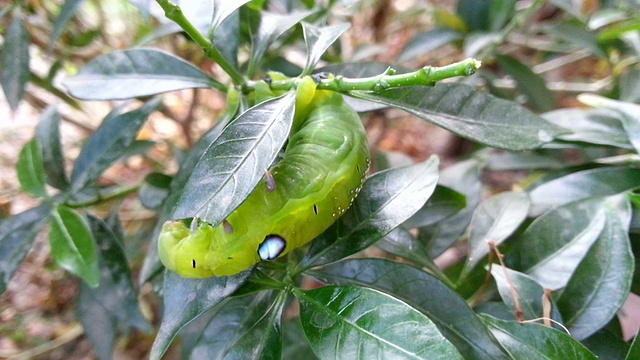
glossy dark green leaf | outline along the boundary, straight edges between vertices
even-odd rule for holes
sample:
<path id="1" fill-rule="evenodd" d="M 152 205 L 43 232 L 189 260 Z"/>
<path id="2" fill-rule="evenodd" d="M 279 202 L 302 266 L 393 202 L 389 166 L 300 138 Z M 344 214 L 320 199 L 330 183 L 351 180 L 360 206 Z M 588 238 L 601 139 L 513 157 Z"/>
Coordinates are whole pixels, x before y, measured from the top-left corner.
<path id="1" fill-rule="evenodd" d="M 118 159 L 135 140 L 137 132 L 149 116 L 160 103 L 160 99 L 155 99 L 135 110 L 121 114 L 114 111 L 107 115 L 99 127 L 86 142 L 75 162 L 70 178 L 73 192 L 77 192 L 87 187 L 93 182 L 109 167 Z"/>
<path id="2" fill-rule="evenodd" d="M 161 324 L 151 350 L 150 360 L 160 360 L 174 338 L 183 327 L 219 303 L 230 295 L 243 284 L 250 271 L 246 271 L 230 277 L 212 277 L 204 279 L 189 279 L 183 278 L 171 271 L 165 271 L 163 290 L 163 296 L 164 310 Z"/>
<path id="3" fill-rule="evenodd" d="M 235 297 L 221 305 L 216 314 L 208 323 L 201 334 L 190 355 L 190 359 L 280 359 L 282 351 L 282 334 L 280 320 L 286 293 L 280 292 L 274 296 L 269 292 L 262 292 L 253 296 Z"/>
<path id="4" fill-rule="evenodd" d="M 580 342 L 584 345 L 600 359 L 624 360 L 626 355 L 629 351 L 630 347 L 622 338 L 605 329 L 602 329 Z"/>
<path id="5" fill-rule="evenodd" d="M 149 49 L 130 49 L 132 50 L 117 51 L 106 54 L 96 58 L 88 63 L 75 75 L 64 79 L 63 84 L 72 96 L 85 100 L 108 100 L 125 99 L 158 94 L 170 91 L 192 88 L 207 88 L 214 87 L 221 88 L 219 83 L 188 62 L 162 51 Z"/>
<path id="6" fill-rule="evenodd" d="M 434 156 L 425 162 L 408 167 L 392 169 L 380 172 L 367 179 L 353 205 L 342 217 L 312 243 L 309 251 L 298 267 L 305 269 L 314 266 L 333 262 L 358 252 L 370 246 L 382 238 L 405 221 L 424 205 L 435 189 L 438 178 L 438 158 Z"/>
<path id="7" fill-rule="evenodd" d="M 548 316 L 544 313 L 543 300 L 544 290 L 539 283 L 525 274 L 506 268 L 499 266 L 499 264 L 492 264 L 491 273 L 496 282 L 498 290 L 503 301 L 509 309 L 512 315 L 508 320 L 516 320 L 516 311 L 521 310 L 523 320 L 537 319 Z M 562 322 L 556 305 L 552 302 L 551 314 L 551 318 L 557 321 Z M 515 305 L 516 300 L 512 297 L 514 289 L 518 299 L 519 309 Z"/>
<path id="8" fill-rule="evenodd" d="M 34 138 L 24 145 L 19 155 L 18 162 L 16 168 L 17 176 L 22 190 L 37 197 L 48 197 L 45 188 L 45 171 L 42 156 L 41 145 L 37 138 Z"/>
<path id="9" fill-rule="evenodd" d="M 152 232 L 151 239 L 143 264 L 139 277 L 141 284 L 150 280 L 150 278 L 161 273 L 163 267 L 159 259 L 157 251 L 157 239 L 163 225 L 166 221 L 171 219 L 174 209 L 183 192 L 185 185 L 203 153 L 211 143 L 215 141 L 234 114 L 229 114 L 225 112 L 216 125 L 203 135 L 189 151 L 180 165 L 180 169 L 173 178 L 170 185 L 167 197 L 165 199 L 159 212 L 155 227 Z"/>
<path id="10" fill-rule="evenodd" d="M 211 41 L 222 55 L 233 67 L 238 68 L 238 51 L 240 47 L 240 11 L 231 14 L 220 24 L 212 35 Z M 225 4 L 230 4 L 235 3 L 228 1 L 221 1 Z"/>
<path id="11" fill-rule="evenodd" d="M 292 92 L 282 97 L 264 102 L 252 108 L 235 119 L 205 151 L 192 172 L 173 215 L 174 219 L 182 219 L 196 216 L 214 225 L 218 224 L 245 199 L 258 183 L 279 152 L 287 138 L 294 114 L 295 97 Z"/>
<path id="12" fill-rule="evenodd" d="M 531 68 L 512 57 L 507 55 L 497 55 L 496 60 L 498 65 L 502 71 L 511 76 L 516 83 L 517 87 L 521 93 L 525 95 L 529 104 L 538 112 L 543 112 L 552 110 L 556 107 L 554 94 L 547 88 L 544 79 L 532 71 Z"/>
<path id="13" fill-rule="evenodd" d="M 402 62 L 414 59 L 419 56 L 427 54 L 439 48 L 455 41 L 461 40 L 463 38 L 463 34 L 454 30 L 446 28 L 436 28 L 418 34 L 410 40 L 406 44 L 398 57 L 398 61 Z"/>
<path id="14" fill-rule="evenodd" d="M 529 192 L 532 205 L 531 214 L 537 215 L 551 208 L 571 202 L 583 199 L 600 196 L 609 196 L 629 191 L 636 188 L 640 187 L 640 169 L 616 167 L 604 167 L 576 172 L 544 183 L 534 188 Z"/>
<path id="15" fill-rule="evenodd" d="M 461 297 L 443 283 L 436 278 L 421 270 L 405 264 L 379 259 L 353 259 L 343 261 L 326 266 L 313 272 L 314 277 L 331 284 L 361 286 L 370 287 L 385 292 L 406 303 L 429 317 L 443 334 L 458 350 L 466 359 L 507 359 L 500 347 L 496 345 L 484 326 L 479 322 L 475 314 Z"/>
<path id="16" fill-rule="evenodd" d="M 572 203 L 550 210 L 532 222 L 507 253 L 505 260 L 509 267 L 528 274 L 546 288 L 554 290 L 564 287 L 580 262 L 600 235 L 606 223 L 605 203 L 603 198 L 593 198 Z"/>
<path id="17" fill-rule="evenodd" d="M 428 226 L 436 223 L 453 215 L 466 207 L 466 199 L 465 195 L 439 184 L 435 189 L 433 194 L 424 206 L 402 225 L 406 228 L 412 228 Z"/>
<path id="18" fill-rule="evenodd" d="M 167 198 L 171 182 L 173 178 L 167 175 L 160 173 L 150 173 L 145 179 L 140 189 L 138 196 L 142 205 L 149 209 L 155 210 L 159 210 L 166 198 Z"/>
<path id="19" fill-rule="evenodd" d="M 98 287 L 100 280 L 100 271 L 98 267 L 97 253 L 93 236 L 85 219 L 73 210 L 62 205 L 55 208 L 50 214 L 51 224 L 49 235 L 49 241 L 51 248 L 51 254 L 56 263 L 61 267 L 81 278 L 91 287 Z"/>
<path id="20" fill-rule="evenodd" d="M 625 129 L 629 141 L 638 154 L 640 151 L 640 105 L 635 104 L 628 102 L 610 99 L 592 94 L 587 95 L 585 94 L 579 97 L 579 100 L 592 106 L 609 109 L 614 111 L 619 115 L 619 119 Z"/>
<path id="21" fill-rule="evenodd" d="M 76 300 L 76 311 L 78 320 L 83 327 L 85 336 L 90 343 L 95 353 L 100 360 L 104 360 L 113 359 L 114 345 L 117 328 L 117 320 L 110 311 L 105 308 L 101 302 L 99 302 L 89 287 L 82 283 L 80 286 L 79 294 Z"/>
<path id="22" fill-rule="evenodd" d="M 514 233 L 527 216 L 530 203 L 527 193 L 509 192 L 503 192 L 481 202 L 474 212 L 469 227 L 469 252 L 463 272 L 465 275 L 471 270 L 488 254 L 490 249 L 488 244 L 489 240 L 497 246 Z"/>
<path id="23" fill-rule="evenodd" d="M 47 216 L 52 209 L 49 205 L 43 204 L 13 216 L 4 219 L 0 219 L 0 295 L 5 291 L 11 279 L 31 247 L 37 234 L 48 220 Z"/>
<path id="24" fill-rule="evenodd" d="M 424 87 L 416 86 L 390 89 L 378 94 L 371 92 L 351 92 L 350 95 L 360 99 L 376 102 L 400 109 L 452 132 L 460 136 L 488 146 L 509 150 L 524 150 L 537 148 L 550 141 L 565 131 L 534 114 L 528 110 L 512 102 L 497 98 L 479 91 L 471 86 L 463 84 L 442 83 L 432 87 Z"/>
<path id="25" fill-rule="evenodd" d="M 639 337 L 637 333 L 626 356 L 625 360 L 631 360 L 635 359 L 640 358 L 640 335 Z"/>
<path id="26" fill-rule="evenodd" d="M 294 292 L 300 304 L 300 317 L 305 334 L 316 356 L 322 359 L 388 359 L 392 358 L 405 359 L 463 359 L 455 347 L 441 335 L 437 328 L 427 317 L 408 305 L 390 296 L 374 290 L 364 288 L 327 286 L 318 289 L 306 291 L 298 290 Z"/>
<path id="27" fill-rule="evenodd" d="M 63 190 L 68 188 L 69 184 L 66 174 L 65 169 L 64 157 L 62 153 L 60 138 L 60 116 L 55 107 L 48 107 L 42 114 L 36 129 L 36 136 L 42 146 L 42 155 L 46 182 L 50 185 L 58 189 Z"/>
<path id="28" fill-rule="evenodd" d="M 306 64 L 301 76 L 307 75 L 311 73 L 322 56 L 326 51 L 350 26 L 348 23 L 338 23 L 334 25 L 322 27 L 317 27 L 311 24 L 302 21 L 302 24 L 307 52 L 307 57 Z"/>
<path id="29" fill-rule="evenodd" d="M 82 4 L 83 0 L 65 0 L 64 3 L 60 9 L 60 11 L 54 22 L 50 40 L 49 41 L 49 46 L 47 50 L 50 54 L 52 52 L 65 27 L 70 20 L 73 16 L 81 4 Z"/>
<path id="30" fill-rule="evenodd" d="M 287 14 L 278 14 L 266 11 L 262 11 L 260 25 L 258 31 L 252 36 L 252 47 L 247 73 L 249 77 L 253 76 L 263 60 L 264 54 L 268 47 L 273 44 L 275 40 L 285 32 L 297 24 L 312 13 L 312 11 L 294 11 Z"/>
<path id="31" fill-rule="evenodd" d="M 453 244 L 465 231 L 472 217 L 473 212 L 480 200 L 480 192 L 481 188 L 480 175 L 480 163 L 475 160 L 465 160 L 449 167 L 442 171 L 439 181 L 439 185 L 445 186 L 465 196 L 466 202 L 466 207 L 455 214 L 431 225 L 419 228 L 419 234 L 418 238 L 427 249 L 431 258 L 434 258 L 441 254 Z"/>
<path id="32" fill-rule="evenodd" d="M 629 142 L 627 135 L 619 118 L 615 112 L 605 109 L 560 109 L 545 113 L 541 116 L 547 120 L 547 121 L 572 131 L 571 132 L 559 135 L 557 139 L 568 141 L 581 142 L 602 145 L 608 145 L 623 148 L 632 148 Z"/>
<path id="33" fill-rule="evenodd" d="M 376 247 L 377 247 L 389 253 L 403 258 L 428 269 L 437 274 L 440 271 L 435 264 L 424 247 L 409 231 L 402 227 L 399 227 L 393 230 L 382 239 L 376 243 Z"/>
<path id="34" fill-rule="evenodd" d="M 494 336 L 510 354 L 513 359 L 538 359 L 559 360 L 557 359 L 569 360 L 573 359 L 578 360 L 598 359 L 589 350 L 569 335 L 561 331 L 535 323 L 520 324 L 515 321 L 505 321 L 496 319 L 482 314 L 480 318 L 483 322 L 491 331 Z"/>
<path id="35" fill-rule="evenodd" d="M 283 348 L 282 359 L 297 359 L 316 360 L 317 358 L 314 354 L 303 332 L 299 317 L 297 316 L 284 321 L 282 325 L 283 331 Z"/>
<path id="36" fill-rule="evenodd" d="M 112 227 L 104 221 L 89 215 L 89 224 L 98 248 L 98 261 L 100 272 L 100 284 L 97 288 L 85 290 L 88 297 L 92 297 L 115 319 L 120 323 L 147 332 L 152 330 L 151 326 L 143 316 L 138 305 L 137 292 L 133 283 L 130 270 L 122 243 L 123 241 Z"/>
<path id="37" fill-rule="evenodd" d="M 555 23 L 542 27 L 542 30 L 555 37 L 569 44 L 571 44 L 574 49 L 586 50 L 592 54 L 603 59 L 607 59 L 607 55 L 598 43 L 595 34 L 580 26 L 564 23 Z"/>
<path id="38" fill-rule="evenodd" d="M 577 339 L 584 339 L 603 327 L 612 319 L 628 297 L 634 268 L 634 261 L 627 232 L 628 223 L 624 224 L 620 217 L 630 217 L 630 206 L 625 196 L 607 198 L 605 211 L 606 217 L 604 228 L 600 235 L 584 258 L 580 263 L 557 301 L 558 306 L 573 337 Z"/>
<path id="39" fill-rule="evenodd" d="M 29 79 L 29 43 L 29 39 L 23 23 L 23 14 L 16 6 L 13 14 L 11 23 L 3 36 L 4 40 L 0 53 L 0 83 L 7 101 L 11 110 L 15 112 L 24 95 L 26 85 Z"/>

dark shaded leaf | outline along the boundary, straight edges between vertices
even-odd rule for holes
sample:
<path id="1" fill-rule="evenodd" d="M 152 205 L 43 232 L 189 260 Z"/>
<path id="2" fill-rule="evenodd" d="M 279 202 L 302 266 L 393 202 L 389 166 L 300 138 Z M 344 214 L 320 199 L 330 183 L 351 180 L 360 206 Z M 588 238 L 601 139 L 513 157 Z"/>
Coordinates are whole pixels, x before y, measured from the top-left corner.
<path id="1" fill-rule="evenodd" d="M 231 14 L 219 25 L 213 34 L 212 42 L 223 56 L 233 67 L 238 68 L 238 50 L 240 46 L 240 14 L 239 11 Z M 220 1 L 225 4 L 231 4 L 236 2 L 226 1 Z"/>
<path id="2" fill-rule="evenodd" d="M 307 49 L 307 58 L 305 67 L 301 74 L 301 76 L 307 75 L 311 73 L 322 56 L 326 51 L 350 26 L 348 23 L 340 23 L 330 26 L 326 26 L 320 28 L 306 22 L 302 22 L 305 42 Z"/>
<path id="3" fill-rule="evenodd" d="M 640 358 L 640 335 L 639 337 L 637 333 L 636 335 L 627 354 L 625 360 L 631 360 L 635 359 Z"/>
<path id="4" fill-rule="evenodd" d="M 577 341 L 567 334 L 558 330 L 535 323 L 520 324 L 514 321 L 503 321 L 482 314 L 480 318 L 502 345 L 509 353 L 513 359 L 541 359 L 556 360 L 560 359 L 567 360 L 575 359 L 577 360 L 598 359 L 589 350 Z"/>
<path id="5" fill-rule="evenodd" d="M 625 343 L 622 338 L 613 334 L 605 329 L 601 329 L 589 337 L 580 341 L 584 345 L 600 359 L 615 360 L 624 360 L 630 348 L 629 344 Z"/>
<path id="6" fill-rule="evenodd" d="M 466 199 L 465 195 L 439 184 L 435 189 L 433 194 L 424 206 L 402 225 L 406 228 L 412 228 L 428 226 L 436 223 L 460 211 L 466 207 Z"/>
<path id="7" fill-rule="evenodd" d="M 374 175 L 367 179 L 353 205 L 342 217 L 312 243 L 308 253 L 299 265 L 302 270 L 314 266 L 333 262 L 358 252 L 372 245 L 405 221 L 424 205 L 434 191 L 438 177 L 438 158 L 434 156 L 425 162 L 408 167 L 385 170 Z"/>
<path id="8" fill-rule="evenodd" d="M 211 23 L 211 32 L 215 33 L 219 26 L 240 7 L 251 0 L 226 1 L 228 0 L 214 0 L 213 17 Z"/>
<path id="9" fill-rule="evenodd" d="M 286 293 L 261 292 L 253 296 L 233 297 L 216 309 L 216 314 L 207 324 L 190 353 L 190 359 L 280 359 L 282 351 L 282 336 L 280 320 Z"/>
<path id="10" fill-rule="evenodd" d="M 313 272 L 313 276 L 330 284 L 361 286 L 370 287 L 385 292 L 406 303 L 428 316 L 434 323 L 440 331 L 458 350 L 466 359 L 506 359 L 505 355 L 489 334 L 484 326 L 479 322 L 474 313 L 462 298 L 443 283 L 431 275 L 418 269 L 408 265 L 380 259 L 351 259 L 332 264 Z"/>
<path id="11" fill-rule="evenodd" d="M 489 17 L 491 4 L 491 0 L 460 0 L 457 4 L 456 12 L 463 20 L 469 31 L 477 31 L 488 30 L 490 25 L 489 21 Z"/>
<path id="12" fill-rule="evenodd" d="M 13 12 L 13 18 L 4 36 L 4 41 L 0 53 L 0 82 L 6 99 L 12 111 L 16 111 L 20 102 L 24 95 L 26 85 L 29 79 L 29 63 L 30 59 L 29 54 L 29 43 L 28 35 L 24 27 L 22 13 L 17 6 Z"/>
<path id="13" fill-rule="evenodd" d="M 64 190 L 68 188 L 69 184 L 65 171 L 64 157 L 62 153 L 60 138 L 60 116 L 55 107 L 49 106 L 42 114 L 36 129 L 36 136 L 42 146 L 42 155 L 46 182 L 57 189 Z"/>
<path id="14" fill-rule="evenodd" d="M 380 292 L 365 288 L 329 286 L 307 291 L 298 290 L 294 292 L 300 304 L 300 316 L 303 328 L 311 346 L 317 357 L 325 359 L 388 359 L 392 358 L 419 359 L 462 359 L 456 348 L 441 335 L 436 327 L 426 316 L 404 303 Z"/>
<path id="15" fill-rule="evenodd" d="M 113 359 L 114 345 L 117 327 L 117 319 L 102 305 L 91 291 L 92 290 L 82 282 L 80 289 L 79 294 L 76 300 L 76 311 L 78 320 L 83 327 L 85 336 L 90 343 L 94 351 L 100 360 L 106 360 Z"/>
<path id="16" fill-rule="evenodd" d="M 106 54 L 96 58 L 88 63 L 75 75 L 64 79 L 63 84 L 72 96 L 85 100 L 106 100 L 127 99 L 158 94 L 181 89 L 214 87 L 221 88 L 219 83 L 191 64 L 173 55 L 158 50 L 146 49 L 130 49 L 132 50 L 117 51 Z"/>
<path id="17" fill-rule="evenodd" d="M 160 103 L 160 99 L 155 99 L 148 102 L 143 106 L 135 110 L 119 115 L 115 112 L 110 113 L 103 121 L 99 128 L 95 131 L 85 144 L 75 162 L 71 175 L 72 190 L 76 193 L 85 188 L 93 182 L 109 167 L 118 159 L 135 140 L 138 131 L 148 117 Z"/>
<path id="18" fill-rule="evenodd" d="M 51 248 L 51 254 L 53 258 L 58 265 L 84 280 L 89 286 L 94 288 L 98 286 L 100 281 L 100 272 L 98 266 L 95 243 L 87 222 L 83 217 L 70 208 L 62 205 L 55 208 L 50 214 L 51 220 L 51 225 L 49 235 L 49 241 Z"/>
<path id="19" fill-rule="evenodd" d="M 37 197 L 48 197 L 45 188 L 45 171 L 42 157 L 41 146 L 37 138 L 34 138 L 24 145 L 19 155 L 18 162 L 16 167 L 17 175 L 22 190 Z"/>
<path id="20" fill-rule="evenodd" d="M 469 226 L 469 252 L 466 263 L 461 276 L 462 278 L 471 270 L 488 254 L 490 249 L 488 244 L 489 240 L 497 246 L 514 233 L 527 216 L 530 202 L 527 193 L 508 192 L 504 192 L 483 201 L 475 210 Z"/>
<path id="21" fill-rule="evenodd" d="M 606 220 L 603 229 L 598 238 L 580 263 L 557 301 L 558 306 L 573 337 L 580 340 L 588 337 L 604 326 L 612 319 L 628 297 L 634 270 L 634 261 L 627 232 L 628 223 L 622 222 L 621 217 L 630 217 L 630 206 L 625 196 L 607 198 L 605 205 Z"/>
<path id="22" fill-rule="evenodd" d="M 566 131 L 548 122 L 515 103 L 493 97 L 465 84 L 439 83 L 434 87 L 426 87 L 414 86 L 390 89 L 378 94 L 372 92 L 354 91 L 348 94 L 357 98 L 380 103 L 403 110 L 422 119 L 448 130 L 460 136 L 485 145 L 508 150 L 524 150 L 537 148 L 552 140 Z"/>
<path id="23" fill-rule="evenodd" d="M 299 318 L 297 316 L 284 321 L 282 325 L 283 331 L 283 348 L 282 359 L 296 359 L 317 360 L 317 358 L 314 354 L 303 332 L 302 326 Z"/>
<path id="24" fill-rule="evenodd" d="M 65 0 L 55 21 L 53 25 L 53 29 L 51 33 L 51 37 L 49 41 L 48 53 L 52 53 L 56 43 L 61 35 L 65 27 L 84 0 Z"/>
<path id="25" fill-rule="evenodd" d="M 439 274 L 440 271 L 432 260 L 423 246 L 409 231 L 402 227 L 398 227 L 393 230 L 382 239 L 376 243 L 376 248 L 377 247 L 391 254 L 401 257 L 414 263 L 422 267 L 429 269 L 432 273 Z"/>
<path id="26" fill-rule="evenodd" d="M 250 271 L 246 271 L 230 277 L 214 277 L 203 279 L 189 279 L 183 278 L 171 271 L 165 271 L 165 275 L 163 289 L 164 311 L 161 325 L 151 350 L 150 360 L 160 359 L 167 349 L 179 331 L 187 324 L 222 301 L 243 284 Z"/>
<path id="27" fill-rule="evenodd" d="M 529 191 L 532 206 L 530 214 L 537 215 L 554 207 L 575 201 L 593 197 L 614 195 L 632 190 L 636 188 L 640 187 L 640 169 L 615 167 L 605 167 L 575 172 L 544 183 L 536 187 Z"/>
<path id="28" fill-rule="evenodd" d="M 145 179 L 138 194 L 140 202 L 147 208 L 153 210 L 159 210 L 166 198 L 167 198 L 171 182 L 173 178 L 167 175 L 160 173 L 150 173 Z"/>
<path id="29" fill-rule="evenodd" d="M 32 245 L 35 237 L 47 221 L 51 207 L 47 204 L 43 204 L 13 216 L 4 219 L 0 219 L 0 295 L 6 290 L 8 284 Z"/>
<path id="30" fill-rule="evenodd" d="M 520 92 L 525 95 L 529 104 L 538 112 L 543 112 L 552 110 L 556 107 L 554 94 L 547 88 L 544 79 L 532 71 L 531 68 L 512 57 L 507 55 L 499 55 L 495 57 L 499 68 L 514 79 Z"/>
<path id="31" fill-rule="evenodd" d="M 411 60 L 422 55 L 427 54 L 436 49 L 463 38 L 463 34 L 456 30 L 445 28 L 436 28 L 418 34 L 410 40 L 406 44 L 398 57 L 398 61 L 406 61 Z"/>
<path id="32" fill-rule="evenodd" d="M 214 225 L 218 224 L 246 198 L 257 184 L 278 154 L 288 136 L 294 113 L 295 98 L 293 93 L 289 93 L 279 98 L 263 102 L 244 113 L 234 120 L 206 150 L 193 170 L 174 212 L 173 218 L 182 219 L 196 216 Z"/>

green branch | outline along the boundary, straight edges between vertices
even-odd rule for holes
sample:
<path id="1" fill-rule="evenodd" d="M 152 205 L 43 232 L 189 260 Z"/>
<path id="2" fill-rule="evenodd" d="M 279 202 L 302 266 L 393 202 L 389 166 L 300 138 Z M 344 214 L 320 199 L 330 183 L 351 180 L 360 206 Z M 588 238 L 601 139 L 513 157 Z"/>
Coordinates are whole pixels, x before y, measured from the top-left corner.
<path id="1" fill-rule="evenodd" d="M 203 36 L 195 27 L 184 15 L 180 7 L 168 0 L 155 0 L 165 12 L 165 17 L 173 21 L 177 24 L 188 34 L 190 38 L 200 46 L 204 52 L 206 56 L 216 62 L 231 78 L 234 84 L 239 85 L 244 84 L 244 79 L 240 73 L 230 64 L 213 44 L 210 40 Z"/>
<path id="2" fill-rule="evenodd" d="M 317 85 L 317 89 L 330 90 L 342 93 L 348 93 L 352 91 L 371 91 L 377 93 L 393 88 L 409 86 L 434 86 L 436 82 L 445 79 L 460 76 L 468 76 L 474 74 L 481 65 L 480 61 L 472 58 L 468 58 L 459 62 L 440 67 L 426 66 L 419 70 L 408 73 L 395 75 L 395 70 L 391 68 L 387 69 L 384 73 L 377 76 L 365 78 L 347 78 L 339 75 L 325 79 L 321 79 Z M 274 81 L 269 85 L 272 90 L 288 90 L 295 87 L 299 79 L 286 79 L 288 80 Z M 251 90 L 254 86 L 255 82 L 250 82 L 245 84 L 244 91 Z"/>
<path id="3" fill-rule="evenodd" d="M 76 208 L 87 207 L 100 204 L 110 200 L 121 198 L 139 190 L 141 185 L 133 185 L 131 186 L 121 187 L 114 191 L 105 194 L 99 193 L 97 197 L 87 201 L 76 203 L 72 203 L 64 204 L 72 208 Z"/>

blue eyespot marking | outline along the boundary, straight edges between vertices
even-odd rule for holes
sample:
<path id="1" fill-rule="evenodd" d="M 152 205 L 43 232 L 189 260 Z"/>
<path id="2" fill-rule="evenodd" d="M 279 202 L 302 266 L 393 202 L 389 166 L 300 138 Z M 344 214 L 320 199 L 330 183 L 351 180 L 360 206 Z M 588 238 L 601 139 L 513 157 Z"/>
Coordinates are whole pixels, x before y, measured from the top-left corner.
<path id="1" fill-rule="evenodd" d="M 286 241 L 281 236 L 272 234 L 266 236 L 264 240 L 259 246 L 257 251 L 259 256 L 260 256 L 261 260 L 273 260 L 277 258 L 284 250 L 286 246 Z"/>

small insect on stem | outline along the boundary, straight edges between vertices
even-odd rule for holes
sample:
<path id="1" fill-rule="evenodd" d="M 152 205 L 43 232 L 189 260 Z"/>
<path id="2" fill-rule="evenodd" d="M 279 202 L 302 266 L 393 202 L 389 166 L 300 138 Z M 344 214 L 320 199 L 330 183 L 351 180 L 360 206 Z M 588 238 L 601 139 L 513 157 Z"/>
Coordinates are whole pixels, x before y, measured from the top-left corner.
<path id="1" fill-rule="evenodd" d="M 191 222 L 190 227 L 190 233 L 194 233 L 197 229 L 198 227 L 199 219 L 198 217 L 194 217 Z"/>
<path id="2" fill-rule="evenodd" d="M 276 184 L 273 176 L 270 171 L 265 171 L 264 178 L 265 176 L 266 184 L 266 188 L 268 192 L 271 192 L 275 190 L 276 188 Z"/>

